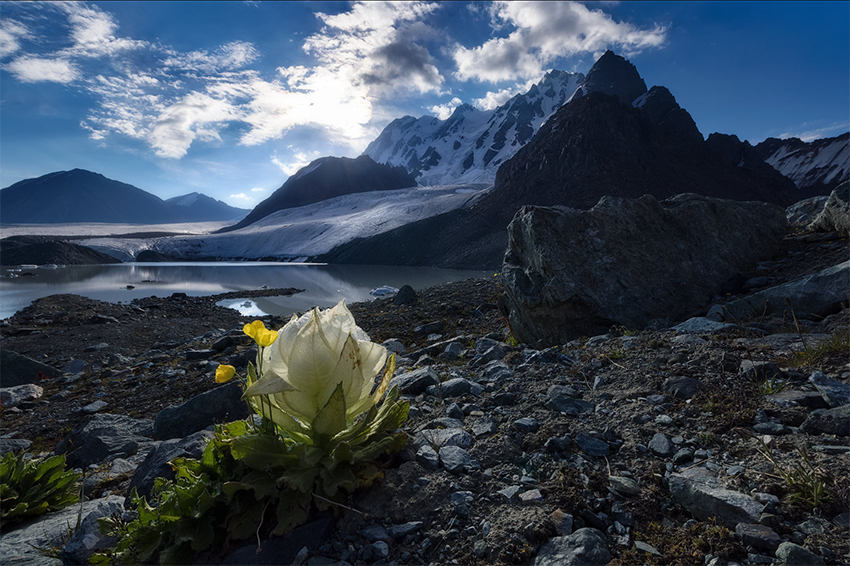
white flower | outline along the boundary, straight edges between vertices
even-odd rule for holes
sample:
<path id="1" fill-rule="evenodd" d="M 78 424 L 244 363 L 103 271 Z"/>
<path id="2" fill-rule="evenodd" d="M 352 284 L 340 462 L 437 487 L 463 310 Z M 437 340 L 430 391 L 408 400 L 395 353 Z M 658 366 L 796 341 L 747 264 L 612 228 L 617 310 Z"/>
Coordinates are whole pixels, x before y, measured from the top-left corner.
<path id="1" fill-rule="evenodd" d="M 308 425 L 325 406 L 340 385 L 344 399 L 344 422 L 350 423 L 359 415 L 376 404 L 385 391 L 391 375 L 385 375 L 383 381 L 376 391 L 370 395 L 375 382 L 375 378 L 385 365 L 388 351 L 381 345 L 371 342 L 367 334 L 357 326 L 351 313 L 342 301 L 331 309 L 322 310 L 314 309 L 299 318 L 295 316 L 279 331 L 277 339 L 262 351 L 261 375 L 245 392 L 244 397 L 265 395 L 270 405 L 272 421 L 290 431 L 293 425 L 286 416 L 279 415 L 279 411 L 295 417 L 304 425 Z"/>

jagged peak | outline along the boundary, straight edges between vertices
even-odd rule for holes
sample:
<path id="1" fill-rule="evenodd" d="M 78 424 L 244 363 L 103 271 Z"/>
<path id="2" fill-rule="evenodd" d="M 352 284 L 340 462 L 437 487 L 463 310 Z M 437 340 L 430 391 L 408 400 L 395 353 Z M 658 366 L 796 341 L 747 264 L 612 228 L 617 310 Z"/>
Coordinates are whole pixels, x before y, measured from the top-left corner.
<path id="1" fill-rule="evenodd" d="M 646 84 L 634 65 L 622 56 L 616 55 L 613 51 L 609 50 L 598 59 L 586 76 L 578 95 L 585 95 L 591 92 L 601 92 L 605 94 L 617 96 L 623 103 L 630 104 L 637 98 L 647 92 Z"/>

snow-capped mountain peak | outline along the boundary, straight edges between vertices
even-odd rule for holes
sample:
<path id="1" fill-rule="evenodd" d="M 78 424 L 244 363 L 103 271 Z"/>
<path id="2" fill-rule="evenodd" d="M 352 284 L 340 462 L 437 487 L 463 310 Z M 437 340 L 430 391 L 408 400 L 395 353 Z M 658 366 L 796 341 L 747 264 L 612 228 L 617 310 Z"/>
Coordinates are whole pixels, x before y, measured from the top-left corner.
<path id="1" fill-rule="evenodd" d="M 553 70 L 548 73 L 525 93 L 516 95 L 497 108 L 490 110 L 479 110 L 468 104 L 459 105 L 448 119 L 442 120 L 432 116 L 415 117 L 407 116 L 392 121 L 364 152 L 377 162 L 404 167 L 413 174 L 420 185 L 438 185 L 456 183 L 492 183 L 499 165 L 514 155 L 534 134 L 550 115 L 568 100 L 584 80 L 584 74 Z"/>

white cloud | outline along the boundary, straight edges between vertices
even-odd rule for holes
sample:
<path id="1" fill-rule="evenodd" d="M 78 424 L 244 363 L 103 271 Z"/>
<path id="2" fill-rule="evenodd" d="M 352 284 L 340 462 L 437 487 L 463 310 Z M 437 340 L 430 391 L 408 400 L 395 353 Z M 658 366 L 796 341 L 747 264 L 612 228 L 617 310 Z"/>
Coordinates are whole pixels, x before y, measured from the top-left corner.
<path id="1" fill-rule="evenodd" d="M 266 190 L 265 188 L 259 187 L 255 187 L 250 190 L 253 192 L 265 192 Z"/>
<path id="2" fill-rule="evenodd" d="M 70 30 L 70 37 L 73 42 L 72 46 L 64 50 L 66 55 L 89 57 L 111 56 L 122 51 L 142 48 L 148 45 L 147 41 L 134 40 L 127 38 L 121 38 L 114 36 L 119 26 L 111 15 L 102 11 L 97 7 L 75 2 L 57 4 L 56 6 L 67 13 Z"/>
<path id="3" fill-rule="evenodd" d="M 20 45 L 17 39 L 28 36 L 28 31 L 26 27 L 15 21 L 8 20 L 0 23 L 0 58 L 9 56 L 19 50 Z"/>
<path id="4" fill-rule="evenodd" d="M 516 94 L 526 91 L 528 89 L 522 89 L 519 84 L 515 86 L 498 90 L 497 92 L 488 91 L 485 96 L 481 98 L 473 99 L 473 105 L 482 110 L 490 110 L 500 106 Z"/>
<path id="5" fill-rule="evenodd" d="M 251 201 L 256 200 L 244 193 L 240 193 L 236 194 L 231 194 L 228 198 L 247 201 Z"/>
<path id="6" fill-rule="evenodd" d="M 846 122 L 836 122 L 818 127 L 820 124 L 808 122 L 800 125 L 798 129 L 793 131 L 787 131 L 775 136 L 781 139 L 794 138 L 798 138 L 804 142 L 808 142 L 829 137 L 834 137 L 850 130 L 850 123 Z"/>
<path id="7" fill-rule="evenodd" d="M 293 152 L 293 161 L 286 163 L 279 159 L 276 152 L 271 157 L 271 162 L 281 169 L 286 175 L 291 176 L 321 155 L 318 151 L 309 152 L 310 156 L 309 157 L 307 152 L 297 150 Z M 288 149 L 292 150 L 292 145 Z"/>
<path id="8" fill-rule="evenodd" d="M 189 70 L 206 73 L 213 73 L 220 71 L 238 69 L 243 67 L 259 58 L 259 51 L 250 42 L 236 41 L 221 46 L 212 53 L 204 51 L 194 51 L 186 53 L 171 51 L 169 56 L 161 63 L 165 66 L 181 70 Z"/>
<path id="9" fill-rule="evenodd" d="M 514 29 L 505 37 L 496 37 L 472 48 L 456 46 L 453 56 L 458 68 L 456 75 L 458 79 L 496 82 L 507 80 L 527 79 L 541 76 L 548 64 L 557 58 L 582 53 L 602 52 L 609 47 L 616 47 L 628 57 L 646 48 L 662 46 L 665 38 L 665 29 L 659 25 L 649 29 L 640 29 L 629 23 L 614 21 L 612 17 L 599 10 L 591 10 L 582 4 L 573 2 L 496 2 L 490 6 L 492 23 L 496 29 Z"/>
<path id="10" fill-rule="evenodd" d="M 440 105 L 431 106 L 429 110 L 442 120 L 449 118 L 456 108 L 462 104 L 462 99 L 455 97 L 450 102 Z"/>
<path id="11" fill-rule="evenodd" d="M 149 135 L 149 140 L 158 155 L 164 157 L 179 158 L 186 154 L 189 147 L 196 138 L 205 141 L 222 141 L 215 128 L 216 124 L 240 118 L 240 111 L 225 101 L 216 99 L 202 93 L 191 93 L 178 102 L 171 105 L 160 114 Z"/>
<path id="12" fill-rule="evenodd" d="M 22 82 L 30 83 L 35 82 L 48 82 L 69 83 L 79 78 L 79 70 L 71 61 L 61 58 L 47 58 L 25 55 L 17 58 L 5 66 L 5 69 L 14 74 L 16 78 Z"/>

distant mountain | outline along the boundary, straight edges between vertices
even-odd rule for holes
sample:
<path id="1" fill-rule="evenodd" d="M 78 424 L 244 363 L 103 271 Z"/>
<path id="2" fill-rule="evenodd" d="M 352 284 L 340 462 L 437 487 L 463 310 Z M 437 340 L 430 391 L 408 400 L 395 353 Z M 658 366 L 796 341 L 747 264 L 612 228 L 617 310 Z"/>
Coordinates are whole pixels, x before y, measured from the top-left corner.
<path id="1" fill-rule="evenodd" d="M 376 162 L 405 167 L 420 185 L 445 185 L 457 183 L 492 183 L 499 166 L 513 156 L 534 134 L 551 114 L 568 100 L 585 79 L 584 75 L 555 70 L 548 73 L 526 93 L 516 95 L 497 108 L 487 111 L 478 110 L 467 104 L 460 105 L 447 120 L 441 120 L 432 116 L 414 117 L 408 115 L 391 122 L 363 153 L 373 158 Z"/>
<path id="2" fill-rule="evenodd" d="M 782 174 L 791 179 L 797 187 L 800 200 L 812 196 L 827 195 L 841 183 L 850 179 L 850 132 L 839 136 L 821 139 L 810 142 L 804 142 L 798 138 L 779 139 L 769 138 L 754 147 L 756 154 Z"/>
<path id="3" fill-rule="evenodd" d="M 414 179 L 404 168 L 379 164 L 365 154 L 354 159 L 334 157 L 325 157 L 317 159 L 294 174 L 268 198 L 261 202 L 243 219 L 237 224 L 219 231 L 226 232 L 245 227 L 279 210 L 303 206 L 336 197 L 355 193 L 406 188 L 417 185 Z"/>
<path id="4" fill-rule="evenodd" d="M 234 207 L 201 193 L 194 192 L 184 195 L 170 198 L 165 201 L 184 216 L 185 221 L 213 221 L 236 220 L 248 214 L 251 210 Z"/>
<path id="5" fill-rule="evenodd" d="M 521 205 L 561 205 L 584 209 L 594 206 L 603 195 L 634 197 L 651 194 L 661 199 L 685 192 L 738 200 L 758 200 L 786 205 L 794 201 L 794 184 L 764 163 L 735 137 L 714 135 L 705 141 L 693 120 L 664 86 L 648 89 L 631 63 L 609 51 L 596 62 L 575 95 L 545 122 L 531 140 L 497 170 L 494 187 L 470 209 L 457 210 L 369 238 L 353 241 L 318 258 L 322 261 L 346 263 L 372 263 L 379 250 L 383 261 L 389 264 L 479 268 L 498 268 L 506 241 L 505 228 Z M 737 152 L 748 157 L 743 162 Z"/>
<path id="6" fill-rule="evenodd" d="M 100 174 L 80 169 L 68 171 L 53 172 L 37 178 L 27 179 L 0 190 L 0 223 L 65 223 L 80 222 L 148 224 L 205 221 L 237 218 L 248 211 L 235 208 L 200 194 L 193 198 L 179 197 L 169 202 L 134 186 L 107 178 Z"/>

